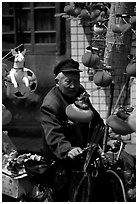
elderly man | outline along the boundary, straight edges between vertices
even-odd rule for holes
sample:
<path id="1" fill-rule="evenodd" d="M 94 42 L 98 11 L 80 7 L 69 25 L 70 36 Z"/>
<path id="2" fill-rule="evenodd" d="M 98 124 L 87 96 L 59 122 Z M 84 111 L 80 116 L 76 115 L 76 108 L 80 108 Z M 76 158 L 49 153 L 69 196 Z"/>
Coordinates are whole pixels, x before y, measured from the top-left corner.
<path id="1" fill-rule="evenodd" d="M 86 146 L 89 141 L 88 135 L 93 135 L 94 129 L 97 124 L 104 126 L 103 121 L 100 116 L 90 103 L 88 98 L 87 103 L 93 114 L 91 121 L 91 127 L 89 122 L 80 123 L 78 122 L 70 122 L 68 117 L 66 113 L 66 108 L 69 104 L 73 104 L 78 96 L 86 92 L 82 85 L 80 85 L 80 74 L 81 70 L 79 68 L 79 63 L 71 59 L 65 59 L 58 64 L 54 69 L 55 78 L 56 86 L 52 88 L 48 94 L 45 97 L 41 107 L 41 113 L 42 125 L 44 132 L 44 155 L 47 161 L 47 162 L 51 163 L 53 160 L 58 161 L 63 161 L 66 156 L 70 158 L 73 161 L 76 156 L 82 153 L 82 149 Z M 55 201 L 68 201 L 68 195 L 64 192 L 67 192 L 68 184 L 63 186 L 62 185 L 66 179 L 59 184 L 59 182 L 56 189 L 55 182 L 53 186 L 54 190 Z M 99 139 L 99 143 L 102 138 L 102 135 Z M 67 170 L 72 166 L 68 165 Z M 60 175 L 64 172 L 60 173 Z M 61 186 L 63 187 L 61 190 Z"/>

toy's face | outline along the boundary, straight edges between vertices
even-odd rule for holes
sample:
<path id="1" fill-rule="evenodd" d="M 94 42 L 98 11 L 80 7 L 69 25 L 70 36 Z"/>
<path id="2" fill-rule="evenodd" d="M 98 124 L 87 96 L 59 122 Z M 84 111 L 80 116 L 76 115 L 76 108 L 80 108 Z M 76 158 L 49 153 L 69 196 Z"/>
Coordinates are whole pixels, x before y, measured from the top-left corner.
<path id="1" fill-rule="evenodd" d="M 17 53 L 13 56 L 15 56 L 14 63 L 14 67 L 13 65 L 14 69 L 19 69 L 24 67 L 24 63 L 25 59 L 23 54 L 20 52 Z"/>
<path id="2" fill-rule="evenodd" d="M 15 55 L 15 59 L 14 62 L 24 62 L 24 57 L 22 53 L 19 53 Z"/>

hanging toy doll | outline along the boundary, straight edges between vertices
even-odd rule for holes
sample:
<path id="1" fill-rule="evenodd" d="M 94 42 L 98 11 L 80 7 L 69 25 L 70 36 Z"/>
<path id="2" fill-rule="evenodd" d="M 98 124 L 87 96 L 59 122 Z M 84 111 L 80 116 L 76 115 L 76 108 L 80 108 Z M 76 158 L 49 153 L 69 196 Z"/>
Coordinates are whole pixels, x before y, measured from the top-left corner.
<path id="1" fill-rule="evenodd" d="M 8 96 L 13 95 L 14 97 L 21 98 L 27 98 L 25 97 L 29 96 L 30 92 L 34 92 L 37 86 L 37 81 L 36 77 L 33 72 L 29 69 L 24 67 L 25 58 L 26 48 L 24 51 L 20 52 L 21 51 L 16 52 L 15 49 L 12 49 L 11 52 L 14 57 L 14 64 L 6 78 L 7 94 Z"/>
<path id="2" fill-rule="evenodd" d="M 26 52 L 26 48 L 25 50 L 21 52 L 20 51 L 16 52 L 13 48 L 11 51 L 13 56 L 15 57 L 14 61 L 14 65 L 10 72 L 11 81 L 14 86 L 14 88 L 17 88 L 21 81 L 25 83 L 24 84 L 27 86 L 25 87 L 29 87 L 29 80 L 27 74 L 27 73 L 24 69 L 24 64 L 25 60 L 24 56 Z"/>

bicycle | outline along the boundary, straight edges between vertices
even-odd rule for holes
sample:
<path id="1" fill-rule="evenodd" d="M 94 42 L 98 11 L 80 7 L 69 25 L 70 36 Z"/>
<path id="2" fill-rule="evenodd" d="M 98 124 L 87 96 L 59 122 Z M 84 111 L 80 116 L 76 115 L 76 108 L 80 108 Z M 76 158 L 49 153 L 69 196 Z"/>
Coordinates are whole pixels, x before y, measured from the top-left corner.
<path id="1" fill-rule="evenodd" d="M 112 147 L 108 148 L 108 150 L 104 152 L 103 150 L 98 144 L 94 143 L 88 145 L 86 159 L 83 168 L 81 172 L 73 172 L 75 173 L 82 174 L 82 177 L 77 185 L 73 191 L 71 201 L 80 202 L 91 202 L 89 201 L 98 202 L 122 202 L 135 201 L 135 195 L 132 199 L 131 197 L 132 196 L 128 195 L 128 192 L 132 186 L 135 188 L 135 170 L 131 168 L 131 171 L 124 170 L 123 164 L 121 158 L 125 145 L 120 136 L 118 138 L 114 147 Z M 109 155 L 109 151 L 110 149 L 110 153 Z M 111 156 L 112 153 L 112 158 Z"/>
<path id="2" fill-rule="evenodd" d="M 122 202 L 133 201 L 128 196 L 128 191 L 135 179 L 129 175 L 135 172 L 125 172 L 122 165 L 121 156 L 125 147 L 124 143 L 120 137 L 117 138 L 113 146 L 109 146 L 107 145 L 105 151 L 103 149 L 98 143 L 99 139 L 103 135 L 105 131 L 105 127 L 101 127 L 97 126 L 93 138 L 90 143 L 88 143 L 87 147 L 83 148 L 82 152 L 83 153 L 76 157 L 77 161 L 81 163 L 81 168 L 76 170 L 72 170 L 70 174 L 70 181 L 69 202 L 106 202 Z M 32 190 L 28 192 L 26 191 L 22 196 L 17 199 L 14 199 L 14 201 L 19 202 L 53 202 L 53 190 L 50 185 L 51 176 L 57 169 L 58 162 L 53 162 L 48 166 L 42 157 L 41 161 L 35 161 L 29 160 L 24 163 L 26 172 L 30 183 L 32 184 Z M 67 157 L 65 157 L 64 162 L 72 161 Z M 128 182 L 125 181 L 126 177 L 130 177 Z"/>

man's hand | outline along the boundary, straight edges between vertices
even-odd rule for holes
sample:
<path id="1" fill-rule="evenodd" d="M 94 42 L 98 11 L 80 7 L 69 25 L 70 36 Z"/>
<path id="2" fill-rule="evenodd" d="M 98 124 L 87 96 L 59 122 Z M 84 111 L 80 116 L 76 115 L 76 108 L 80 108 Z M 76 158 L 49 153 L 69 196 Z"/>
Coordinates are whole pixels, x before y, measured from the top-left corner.
<path id="1" fill-rule="evenodd" d="M 82 149 L 80 147 L 77 147 L 73 148 L 73 149 L 69 151 L 67 156 L 72 159 L 74 159 L 74 157 L 82 153 Z"/>

